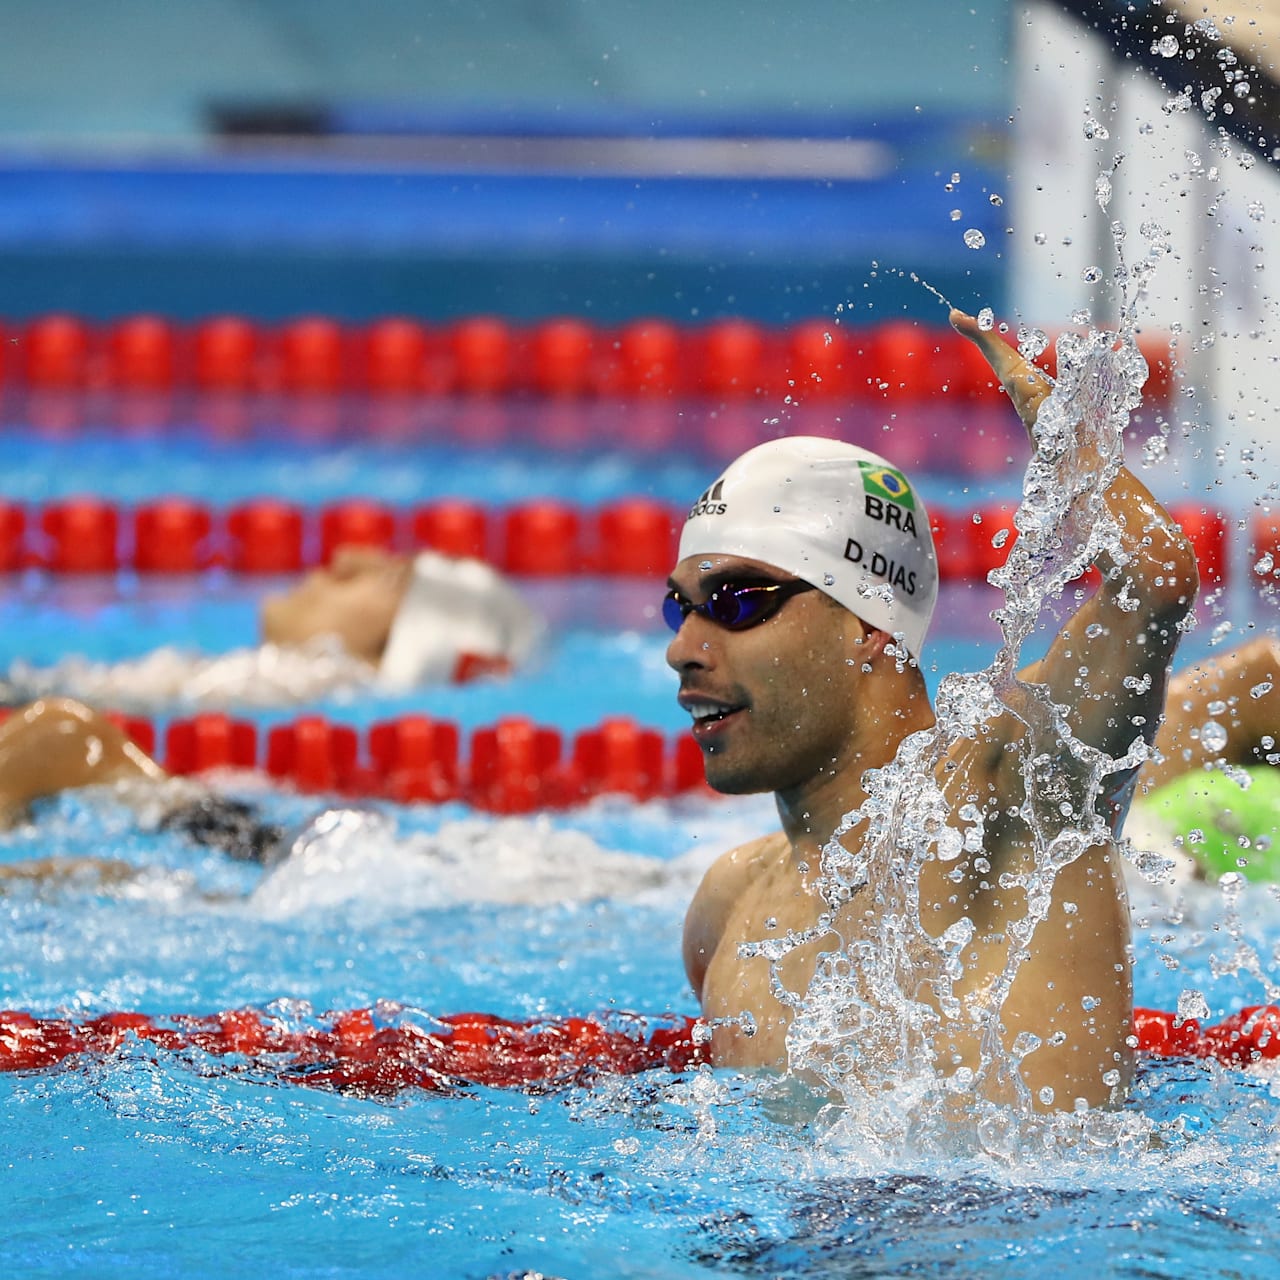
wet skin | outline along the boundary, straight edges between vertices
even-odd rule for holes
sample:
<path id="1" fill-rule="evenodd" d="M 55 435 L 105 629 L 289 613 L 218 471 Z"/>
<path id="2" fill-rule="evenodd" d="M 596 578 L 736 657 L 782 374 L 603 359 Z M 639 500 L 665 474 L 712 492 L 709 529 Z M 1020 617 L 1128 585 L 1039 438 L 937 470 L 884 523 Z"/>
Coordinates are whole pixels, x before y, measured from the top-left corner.
<path id="1" fill-rule="evenodd" d="M 339 546 L 329 567 L 313 571 L 288 592 L 269 597 L 262 606 L 262 635 L 265 642 L 296 647 L 322 636 L 336 636 L 348 652 L 374 665 L 381 660 L 395 616 L 413 571 L 410 559 L 371 547 Z"/>
<path id="2" fill-rule="evenodd" d="M 667 650 L 713 786 L 729 793 L 772 790 L 782 829 L 725 854 L 709 871 L 685 919 L 685 967 L 707 1018 L 734 1020 L 748 1011 L 758 1030 L 749 1036 L 733 1020 L 715 1029 L 711 1049 L 718 1064 L 786 1069 L 792 1011 L 771 988 L 775 978 L 790 992 L 805 993 L 821 955 L 875 939 L 883 912 L 907 908 L 907 889 L 873 863 L 867 885 L 835 912 L 830 931 L 783 956 L 774 975 L 764 957 L 740 957 L 739 946 L 813 928 L 827 906 L 812 885 L 824 844 L 845 815 L 864 801 L 863 772 L 893 761 L 906 737 L 935 723 L 920 673 L 888 651 L 890 639 L 817 592 L 792 597 L 767 623 L 733 633 L 691 613 Z M 1122 1098 L 1131 1072 L 1131 965 L 1127 911 L 1119 855 L 1109 839 L 1084 852 L 1057 875 L 1047 918 L 1036 929 L 1000 1012 L 1004 1045 L 1029 1030 L 1045 1042 L 1023 1062 L 1022 1075 L 1036 1106 L 1050 1110 L 1111 1103 Z M 1031 784 L 1034 805 L 1086 803 L 1085 769 L 1063 743 L 1035 737 L 1014 689 L 1008 709 L 950 746 L 934 773 L 958 830 L 960 807 L 973 803 L 984 817 L 983 850 L 951 862 L 925 861 L 919 883 L 920 923 L 934 938 L 962 918 L 974 925 L 956 988 L 963 1014 L 945 1021 L 933 1045 L 941 1070 L 979 1066 L 979 1023 L 991 1010 L 991 989 L 1010 959 L 1011 928 L 1028 914 L 1024 891 L 1001 889 L 1000 876 L 1033 868 L 1031 833 L 1019 812 L 1029 796 L 1022 760 L 1046 752 L 1051 767 Z M 1099 562 L 1108 579 L 1065 626 L 1042 661 L 1021 674 L 1067 710 L 1070 730 L 1080 741 L 1119 758 L 1139 736 L 1153 736 L 1163 704 L 1168 666 L 1198 583 L 1191 547 L 1135 477 L 1123 470 L 1106 491 L 1107 504 L 1123 522 L 1127 566 Z M 981 346 L 1029 424 L 1047 389 L 995 334 L 981 334 L 970 317 L 952 316 L 958 329 Z M 670 583 L 693 604 L 734 576 L 786 576 L 766 565 L 724 557 L 691 557 L 677 565 Z M 1111 779 L 1110 794 L 1097 806 L 1114 832 L 1136 776 L 1130 768 Z M 918 998 L 931 1004 L 931 948 L 920 946 Z M 869 1070 L 896 1050 L 890 1036 L 883 1045 L 863 1045 Z M 848 849 L 860 827 L 842 839 Z"/>

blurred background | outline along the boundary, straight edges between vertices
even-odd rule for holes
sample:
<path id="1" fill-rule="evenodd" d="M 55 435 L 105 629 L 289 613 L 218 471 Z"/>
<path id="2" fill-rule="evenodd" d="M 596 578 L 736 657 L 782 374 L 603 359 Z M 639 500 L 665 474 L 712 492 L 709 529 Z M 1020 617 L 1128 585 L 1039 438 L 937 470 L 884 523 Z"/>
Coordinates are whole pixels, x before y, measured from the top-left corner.
<path id="1" fill-rule="evenodd" d="M 937 313 L 936 299 L 893 272 L 914 271 L 957 299 L 1000 302 L 1006 213 L 989 202 L 1007 188 L 1013 77 L 1010 60 L 1015 8 L 1006 0 L 920 0 L 895 6 L 844 0 L 686 4 L 671 0 L 484 0 L 480 3 L 308 0 L 4 1 L 7 37 L 0 48 L 0 314 L 17 317 L 64 308 L 97 319 L 152 309 L 180 318 L 231 310 L 274 319 L 312 310 L 352 319 L 399 311 L 439 317 L 492 310 L 517 318 L 570 312 L 609 321 L 644 313 L 688 321 L 733 314 L 776 323 L 864 300 L 873 259 L 883 264 L 873 301 L 884 312 Z M 967 252 L 962 235 L 978 229 L 992 248 Z"/>
<path id="2" fill-rule="evenodd" d="M 1276 158 L 1280 121 L 1271 55 L 1272 0 L 1210 11 L 1187 0 L 947 0 L 676 3 L 672 0 L 487 0 L 481 3 L 307 0 L 2 1 L 7 36 L 0 49 L 0 416 L 9 427 L 0 564 L 106 570 L 143 559 L 115 534 L 135 513 L 100 512 L 95 556 L 79 524 L 46 507 L 80 495 L 133 504 L 175 496 L 210 505 L 289 495 L 313 503 L 376 495 L 388 502 L 642 495 L 678 505 L 714 461 L 788 430 L 846 434 L 930 473 L 942 501 L 1016 497 L 1023 448 L 999 395 L 945 325 L 945 303 L 993 312 L 1039 345 L 1073 324 L 1116 324 L 1127 305 L 1152 370 L 1141 429 L 1170 465 L 1152 480 L 1163 496 L 1196 502 L 1220 544 L 1233 520 L 1253 538 L 1248 555 L 1276 540 L 1277 402 Z M 245 563 L 225 532 L 172 568 Z M 539 454 L 495 481 L 497 446 Z M 579 465 L 584 449 L 629 449 L 627 464 Z M 343 534 L 419 544 L 386 522 Z M 986 539 L 955 573 L 983 578 Z M 327 554 L 317 536 L 282 571 Z M 448 466 L 415 447 L 463 448 Z M 208 519 L 197 511 L 184 536 L 194 548 Z M 287 435 L 298 447 L 286 458 L 262 447 Z"/>

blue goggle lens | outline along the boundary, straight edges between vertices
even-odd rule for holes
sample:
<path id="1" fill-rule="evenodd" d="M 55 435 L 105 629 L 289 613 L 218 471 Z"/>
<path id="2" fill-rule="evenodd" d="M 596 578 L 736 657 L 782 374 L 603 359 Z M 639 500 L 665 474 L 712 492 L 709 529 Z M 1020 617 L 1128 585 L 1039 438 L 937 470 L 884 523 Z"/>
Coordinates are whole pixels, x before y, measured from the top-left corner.
<path id="1" fill-rule="evenodd" d="M 664 621 L 673 632 L 678 632 L 689 613 L 696 612 L 721 628 L 733 631 L 749 629 L 766 621 L 781 609 L 783 604 L 794 595 L 813 589 L 813 585 L 798 578 L 786 582 L 760 581 L 723 584 L 715 589 L 704 603 L 695 605 L 686 600 L 674 589 L 668 592 L 662 606 Z"/>

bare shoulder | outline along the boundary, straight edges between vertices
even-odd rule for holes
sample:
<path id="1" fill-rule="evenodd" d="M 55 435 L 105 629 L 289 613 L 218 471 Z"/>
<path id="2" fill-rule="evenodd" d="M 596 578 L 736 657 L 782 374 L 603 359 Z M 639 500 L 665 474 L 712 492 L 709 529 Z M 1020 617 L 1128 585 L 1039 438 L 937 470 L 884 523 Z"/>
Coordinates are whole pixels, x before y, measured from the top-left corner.
<path id="1" fill-rule="evenodd" d="M 774 863 L 787 847 L 785 836 L 779 831 L 745 843 L 721 855 L 706 872 L 687 912 L 684 927 L 683 950 L 686 971 L 696 993 L 700 994 L 706 971 L 735 903 L 764 868 Z"/>

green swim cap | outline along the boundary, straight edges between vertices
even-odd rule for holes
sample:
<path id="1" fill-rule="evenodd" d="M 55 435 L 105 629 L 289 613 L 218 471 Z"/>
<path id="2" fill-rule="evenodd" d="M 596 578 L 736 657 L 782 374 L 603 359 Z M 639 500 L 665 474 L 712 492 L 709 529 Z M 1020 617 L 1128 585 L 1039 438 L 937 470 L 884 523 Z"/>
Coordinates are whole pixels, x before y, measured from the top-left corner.
<path id="1" fill-rule="evenodd" d="M 1212 879 L 1233 871 L 1255 882 L 1280 881 L 1280 769 L 1262 765 L 1242 770 L 1252 780 L 1246 789 L 1220 770 L 1190 772 L 1140 797 L 1143 811 L 1182 840 L 1183 848 Z M 1249 840 L 1248 848 L 1238 843 L 1241 835 Z"/>

